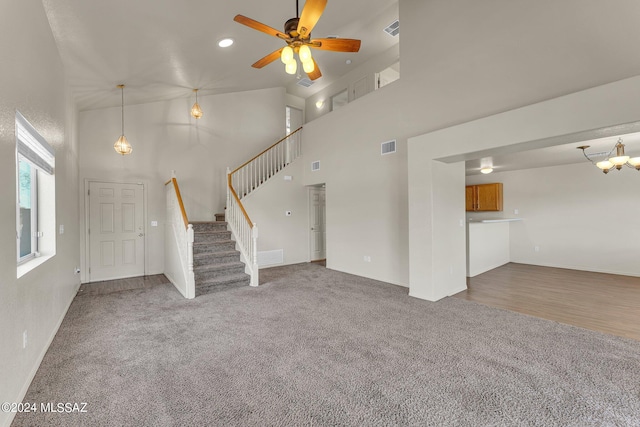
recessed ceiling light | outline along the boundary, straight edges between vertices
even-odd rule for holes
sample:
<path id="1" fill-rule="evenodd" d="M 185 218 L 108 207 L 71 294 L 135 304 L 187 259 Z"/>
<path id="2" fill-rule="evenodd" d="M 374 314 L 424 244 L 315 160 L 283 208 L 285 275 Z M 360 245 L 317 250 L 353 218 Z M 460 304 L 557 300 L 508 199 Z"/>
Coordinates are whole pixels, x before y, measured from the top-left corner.
<path id="1" fill-rule="evenodd" d="M 480 168 L 480 172 L 484 174 L 488 174 L 494 171 L 492 167 L 485 167 L 481 169 Z"/>
<path id="2" fill-rule="evenodd" d="M 347 65 L 349 65 L 353 62 L 349 59 L 347 59 L 346 62 Z"/>
<path id="3" fill-rule="evenodd" d="M 233 39 L 229 38 L 227 38 L 220 40 L 218 43 L 219 46 L 225 48 L 230 46 L 234 43 Z"/>

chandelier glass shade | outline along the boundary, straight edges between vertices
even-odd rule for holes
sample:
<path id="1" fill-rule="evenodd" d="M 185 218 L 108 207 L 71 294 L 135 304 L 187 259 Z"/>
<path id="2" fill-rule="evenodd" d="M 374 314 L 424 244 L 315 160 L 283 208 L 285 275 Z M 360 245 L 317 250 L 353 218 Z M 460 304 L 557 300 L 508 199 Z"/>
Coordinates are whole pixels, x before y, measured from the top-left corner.
<path id="1" fill-rule="evenodd" d="M 625 145 L 620 137 L 614 147 L 608 152 L 587 154 L 585 150 L 591 146 L 579 146 L 577 148 L 582 150 L 584 156 L 593 164 L 600 169 L 606 174 L 612 169 L 621 170 L 625 166 L 636 169 L 636 170 L 640 171 L 640 156 L 633 158 L 625 154 Z M 600 161 L 594 162 L 593 157 L 604 156 L 605 159 Z M 615 152 L 615 155 L 611 155 Z"/>
<path id="2" fill-rule="evenodd" d="M 119 154 L 123 155 L 131 154 L 132 148 L 124 134 L 124 97 L 123 92 L 125 85 L 121 84 L 116 87 L 121 88 L 121 117 L 122 131 L 121 135 L 118 139 L 114 144 L 114 150 Z"/>

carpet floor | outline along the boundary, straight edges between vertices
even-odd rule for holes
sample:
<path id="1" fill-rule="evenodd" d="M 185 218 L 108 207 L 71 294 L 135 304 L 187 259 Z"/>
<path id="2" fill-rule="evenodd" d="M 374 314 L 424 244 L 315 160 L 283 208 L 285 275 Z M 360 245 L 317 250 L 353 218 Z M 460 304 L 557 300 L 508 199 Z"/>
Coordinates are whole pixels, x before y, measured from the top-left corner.
<path id="1" fill-rule="evenodd" d="M 407 297 L 407 289 L 326 269 L 312 263 L 261 270 L 261 287 L 243 287 L 201 296 L 188 302 L 169 284 L 100 295 L 79 295 L 72 304 L 26 395 L 25 402 L 86 403 L 84 413 L 23 413 L 16 416 L 13 426 L 290 426 L 294 425 L 343 426 L 640 426 L 640 342 L 591 331 L 452 298 L 433 303 Z"/>

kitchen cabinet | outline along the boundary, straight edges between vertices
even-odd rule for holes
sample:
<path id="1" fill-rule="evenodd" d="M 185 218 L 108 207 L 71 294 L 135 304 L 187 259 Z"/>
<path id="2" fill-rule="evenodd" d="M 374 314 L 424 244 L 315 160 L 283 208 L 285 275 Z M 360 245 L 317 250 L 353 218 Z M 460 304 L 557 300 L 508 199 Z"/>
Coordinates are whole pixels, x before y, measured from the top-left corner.
<path id="1" fill-rule="evenodd" d="M 503 211 L 503 183 L 490 183 L 488 184 L 482 184 L 466 186 L 466 211 Z"/>

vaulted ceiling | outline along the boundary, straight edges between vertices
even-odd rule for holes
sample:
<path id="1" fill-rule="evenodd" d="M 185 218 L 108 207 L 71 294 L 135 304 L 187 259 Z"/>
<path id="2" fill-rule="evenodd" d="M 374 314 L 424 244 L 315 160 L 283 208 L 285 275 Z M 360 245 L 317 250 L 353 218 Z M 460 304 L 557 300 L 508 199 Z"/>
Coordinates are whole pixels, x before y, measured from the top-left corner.
<path id="1" fill-rule="evenodd" d="M 245 0 L 237 2 L 204 0 L 175 1 L 159 0 L 114 0 L 106 2 L 90 2 L 83 0 L 42 0 L 68 77 L 69 83 L 80 110 L 120 105 L 120 97 L 116 84 L 125 83 L 126 104 L 133 104 L 192 96 L 191 90 L 199 87 L 201 95 L 242 91 L 271 87 L 286 87 L 289 93 L 305 98 L 326 86 L 335 79 L 397 43 L 399 39 L 388 36 L 382 29 L 398 18 L 398 0 L 352 0 L 345 2 L 330 0 L 313 33 L 313 37 L 335 36 L 362 39 L 360 53 L 313 51 L 324 76 L 308 89 L 296 84 L 296 76 L 285 74 L 283 65 L 278 60 L 262 69 L 252 69 L 251 64 L 285 44 L 281 40 L 253 30 L 233 21 L 235 14 L 242 14 L 282 31 L 285 20 L 295 17 L 296 2 L 292 0 Z M 218 46 L 218 40 L 229 37 L 236 42 L 227 49 Z M 301 0 L 298 7 L 303 8 L 305 1 Z"/>

